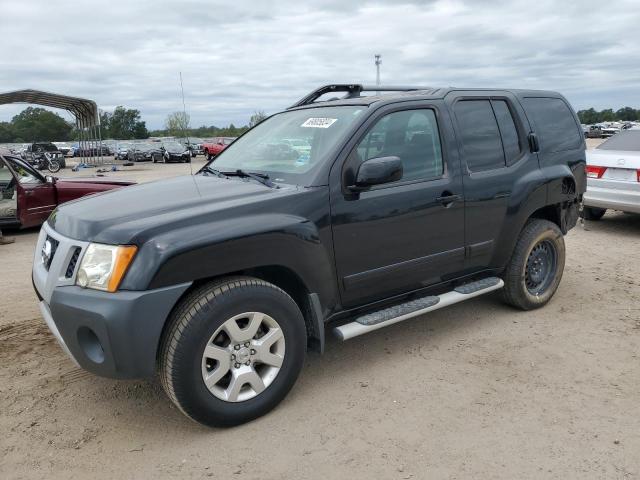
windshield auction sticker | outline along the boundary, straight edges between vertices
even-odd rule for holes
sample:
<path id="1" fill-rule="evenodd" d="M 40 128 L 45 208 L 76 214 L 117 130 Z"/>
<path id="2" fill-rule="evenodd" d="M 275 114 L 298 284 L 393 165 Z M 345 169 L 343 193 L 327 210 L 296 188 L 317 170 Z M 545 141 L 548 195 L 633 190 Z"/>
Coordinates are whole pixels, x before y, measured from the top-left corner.
<path id="1" fill-rule="evenodd" d="M 328 128 L 338 120 L 334 118 L 308 118 L 300 127 L 311 128 Z"/>

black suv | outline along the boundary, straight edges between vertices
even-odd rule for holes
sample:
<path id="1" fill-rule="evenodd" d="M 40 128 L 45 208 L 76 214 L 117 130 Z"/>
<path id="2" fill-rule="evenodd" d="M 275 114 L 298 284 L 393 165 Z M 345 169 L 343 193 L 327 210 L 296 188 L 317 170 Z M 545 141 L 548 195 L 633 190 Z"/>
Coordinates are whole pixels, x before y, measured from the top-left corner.
<path id="1" fill-rule="evenodd" d="M 53 159 L 57 161 L 61 168 L 66 168 L 65 154 L 60 151 L 56 145 L 50 142 L 36 142 L 38 143 L 29 144 L 23 153 L 22 158 L 32 165 L 39 166 L 45 159 L 45 151 Z"/>
<path id="2" fill-rule="evenodd" d="M 203 424 L 226 426 L 248 421 L 269 411 L 285 397 L 300 372 L 307 347 L 322 353 L 328 324 L 344 340 L 498 289 L 508 304 L 526 310 L 546 305 L 559 286 L 565 261 L 564 234 L 577 223 L 579 202 L 585 189 L 585 146 L 579 121 L 566 100 L 557 93 L 540 91 L 331 85 L 315 91 L 284 112 L 273 115 L 250 130 L 195 175 L 139 185 L 63 205 L 53 213 L 41 230 L 32 274 L 44 319 L 65 350 L 80 366 L 99 375 L 122 378 L 159 376 L 168 395 L 183 413 Z"/>

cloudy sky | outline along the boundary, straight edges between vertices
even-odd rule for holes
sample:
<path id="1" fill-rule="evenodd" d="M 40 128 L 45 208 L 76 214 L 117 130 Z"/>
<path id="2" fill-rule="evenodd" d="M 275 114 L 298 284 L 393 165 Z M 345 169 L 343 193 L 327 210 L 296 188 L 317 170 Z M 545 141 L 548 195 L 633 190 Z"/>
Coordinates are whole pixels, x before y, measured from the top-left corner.
<path id="1" fill-rule="evenodd" d="M 187 108 L 193 126 L 205 125 L 245 124 L 254 109 L 272 113 L 287 106 L 313 88 L 326 83 L 375 82 L 374 53 L 382 54 L 382 83 L 442 86 L 541 88 L 564 92 L 575 108 L 640 107 L 640 41 L 637 36 L 640 14 L 639 0 L 562 2 L 546 0 L 479 1 L 385 1 L 317 0 L 312 2 L 276 0 L 222 2 L 216 1 L 109 0 L 100 2 L 63 0 L 0 0 L 0 92 L 26 88 L 38 89 L 94 99 L 104 111 L 119 105 L 139 109 L 149 128 L 161 128 L 168 113 L 182 109 L 178 74 L 182 71 Z M 0 105 L 0 120 L 8 120 L 25 106 Z"/>

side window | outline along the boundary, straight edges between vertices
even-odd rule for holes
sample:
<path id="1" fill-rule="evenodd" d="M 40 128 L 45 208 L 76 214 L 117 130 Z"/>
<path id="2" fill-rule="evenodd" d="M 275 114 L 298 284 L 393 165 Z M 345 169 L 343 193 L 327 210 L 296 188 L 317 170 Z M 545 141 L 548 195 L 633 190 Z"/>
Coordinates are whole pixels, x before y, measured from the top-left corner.
<path id="1" fill-rule="evenodd" d="M 536 126 L 536 130 L 540 138 L 542 151 L 546 153 L 550 153 L 569 150 L 581 147 L 583 139 L 582 132 L 579 130 L 573 114 L 565 102 L 558 98 L 532 98 L 524 98 L 525 107 L 532 116 Z"/>
<path id="2" fill-rule="evenodd" d="M 42 182 L 35 174 L 28 169 L 14 161 L 8 160 L 13 168 L 17 175 L 18 182 L 21 184 L 38 184 Z"/>
<path id="3" fill-rule="evenodd" d="M 13 178 L 13 176 L 11 172 L 5 164 L 4 162 L 5 161 L 0 158 L 0 183 L 1 183 L 0 187 L 1 187 L 8 184 Z M 0 197 L 1 201 L 2 197 Z"/>
<path id="4" fill-rule="evenodd" d="M 417 109 L 391 113 L 381 118 L 365 136 L 356 147 L 351 155 L 357 155 L 357 161 L 361 162 L 376 157 L 396 156 L 401 159 L 403 166 L 403 176 L 401 181 L 439 178 L 443 173 L 443 162 L 439 135 L 434 111 L 430 109 Z"/>
<path id="5" fill-rule="evenodd" d="M 489 100 L 464 100 L 455 104 L 454 111 L 460 130 L 461 138 L 464 150 L 464 157 L 470 172 L 480 172 L 505 166 L 505 159 L 499 129 Z"/>
<path id="6" fill-rule="evenodd" d="M 494 111 L 501 135 L 507 165 L 513 164 L 520 156 L 522 148 L 515 123 L 511 112 L 506 101 L 502 100 L 492 100 L 492 104 Z"/>

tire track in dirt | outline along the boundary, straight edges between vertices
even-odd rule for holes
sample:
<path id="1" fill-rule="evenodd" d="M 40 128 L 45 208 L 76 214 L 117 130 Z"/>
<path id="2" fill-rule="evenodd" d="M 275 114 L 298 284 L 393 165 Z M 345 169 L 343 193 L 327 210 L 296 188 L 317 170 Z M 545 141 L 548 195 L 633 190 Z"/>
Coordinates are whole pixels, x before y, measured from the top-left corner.
<path id="1" fill-rule="evenodd" d="M 39 318 L 35 318 L 27 321 L 5 325 L 0 325 L 0 359 L 9 358 L 14 360 L 35 350 L 52 349 L 57 346 L 55 339 L 44 322 Z"/>

